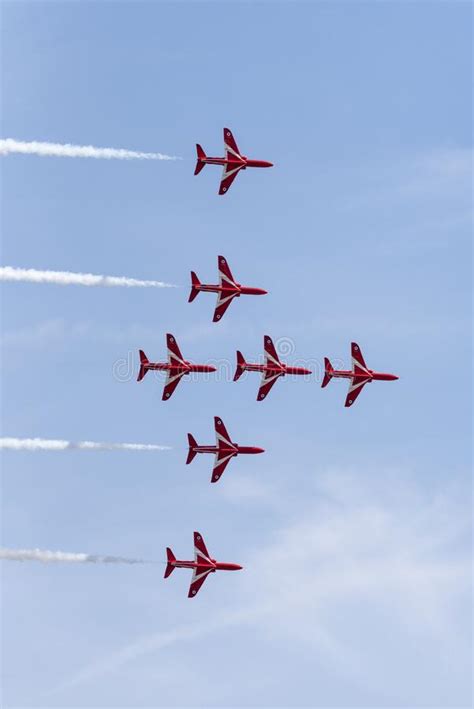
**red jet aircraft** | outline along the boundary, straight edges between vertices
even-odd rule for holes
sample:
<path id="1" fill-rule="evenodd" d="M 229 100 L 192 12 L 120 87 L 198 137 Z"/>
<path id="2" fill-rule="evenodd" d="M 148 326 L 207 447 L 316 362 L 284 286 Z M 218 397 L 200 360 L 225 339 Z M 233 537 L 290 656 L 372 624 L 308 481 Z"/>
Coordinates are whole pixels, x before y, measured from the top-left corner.
<path id="1" fill-rule="evenodd" d="M 253 371 L 262 372 L 262 378 L 261 385 L 258 392 L 257 399 L 259 401 L 265 398 L 276 381 L 279 377 L 287 375 L 308 375 L 312 373 L 310 370 L 299 367 L 290 367 L 280 361 L 277 353 L 271 338 L 267 334 L 264 338 L 265 364 L 250 364 L 246 362 L 241 352 L 237 350 L 237 366 L 234 378 L 234 382 L 238 380 L 244 371 Z"/>
<path id="2" fill-rule="evenodd" d="M 194 532 L 194 561 L 187 561 L 177 560 L 170 548 L 166 548 L 167 556 L 167 563 L 164 578 L 168 578 L 175 568 L 188 568 L 193 569 L 193 574 L 191 583 L 188 594 L 188 598 L 192 598 L 196 595 L 203 584 L 209 573 L 222 570 L 227 571 L 241 570 L 243 567 L 237 564 L 218 562 L 210 557 L 202 537 L 198 532 Z"/>
<path id="3" fill-rule="evenodd" d="M 191 290 L 188 302 L 192 302 L 201 291 L 217 293 L 217 301 L 216 308 L 214 313 L 213 322 L 217 322 L 221 319 L 234 298 L 244 295 L 263 295 L 268 293 L 265 290 L 241 285 L 236 282 L 229 267 L 226 259 L 222 256 L 218 256 L 219 284 L 214 285 L 210 284 L 202 284 L 193 270 L 191 273 L 191 279 L 192 283 Z"/>
<path id="4" fill-rule="evenodd" d="M 347 378 L 351 380 L 349 386 L 349 391 L 346 398 L 345 404 L 346 408 L 352 406 L 365 385 L 375 380 L 382 381 L 389 381 L 398 380 L 398 376 L 391 374 L 376 372 L 367 367 L 361 352 L 360 347 L 355 343 L 351 342 L 352 370 L 334 370 L 328 358 L 325 358 L 325 373 L 322 385 L 323 389 L 333 377 Z"/>
<path id="5" fill-rule="evenodd" d="M 214 483 L 220 479 L 231 458 L 236 457 L 240 454 L 256 454 L 263 453 L 264 449 L 257 447 L 251 447 L 241 446 L 232 442 L 224 424 L 219 417 L 214 417 L 216 440 L 216 446 L 199 446 L 193 436 L 188 433 L 189 452 L 187 457 L 186 464 L 190 463 L 198 453 L 206 453 L 215 454 L 215 459 L 211 481 Z"/>
<path id="6" fill-rule="evenodd" d="M 174 336 L 168 333 L 166 336 L 167 340 L 168 358 L 168 363 L 156 363 L 150 362 L 143 351 L 139 349 L 140 363 L 140 369 L 138 374 L 137 381 L 141 381 L 149 370 L 158 370 L 167 372 L 167 378 L 163 392 L 162 400 L 168 400 L 171 396 L 179 383 L 180 379 L 184 376 L 194 372 L 207 373 L 216 371 L 216 367 L 209 365 L 194 364 L 184 360 Z"/>
<path id="7" fill-rule="evenodd" d="M 204 167 L 207 164 L 223 165 L 223 172 L 220 185 L 219 194 L 222 195 L 226 193 L 240 170 L 244 170 L 248 167 L 263 168 L 274 166 L 271 162 L 250 159 L 245 156 L 241 155 L 235 140 L 231 132 L 228 128 L 224 128 L 225 157 L 208 157 L 200 145 L 196 144 L 197 154 L 197 161 L 194 174 L 197 175 Z"/>

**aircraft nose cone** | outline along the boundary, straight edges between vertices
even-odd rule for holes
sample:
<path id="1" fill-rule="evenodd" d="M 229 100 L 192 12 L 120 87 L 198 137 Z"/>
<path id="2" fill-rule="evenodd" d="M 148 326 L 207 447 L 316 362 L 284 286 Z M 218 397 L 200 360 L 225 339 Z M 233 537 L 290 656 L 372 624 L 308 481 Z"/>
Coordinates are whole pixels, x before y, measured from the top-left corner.
<path id="1" fill-rule="evenodd" d="M 254 449 L 256 454 L 259 454 L 265 452 L 265 449 L 259 447 L 255 447 L 255 449 Z"/>

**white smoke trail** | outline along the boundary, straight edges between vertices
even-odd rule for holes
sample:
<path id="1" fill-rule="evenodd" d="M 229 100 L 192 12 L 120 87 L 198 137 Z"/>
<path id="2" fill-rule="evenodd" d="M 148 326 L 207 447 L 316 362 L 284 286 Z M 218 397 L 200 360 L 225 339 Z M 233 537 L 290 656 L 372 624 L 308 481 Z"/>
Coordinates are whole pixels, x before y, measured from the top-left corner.
<path id="1" fill-rule="evenodd" d="M 18 561 L 22 562 L 27 561 L 37 561 L 46 563 L 53 562 L 80 563 L 90 563 L 131 564 L 141 564 L 150 563 L 140 559 L 128 558 L 113 556 L 93 555 L 82 553 L 73 553 L 35 549 L 12 549 L 0 548 L 0 560 Z"/>
<path id="2" fill-rule="evenodd" d="M 89 441 L 73 442 L 64 440 L 46 439 L 36 438 L 28 439 L 5 437 L 0 439 L 0 449 L 35 451 L 42 450 L 53 451 L 76 450 L 116 450 L 139 451 L 157 451 L 172 450 L 167 446 L 148 444 L 94 442 Z"/>
<path id="3" fill-rule="evenodd" d="M 62 285 L 80 285 L 90 287 L 96 286 L 111 287 L 167 288 L 172 288 L 177 286 L 159 281 L 151 280 L 140 280 L 131 278 L 68 272 L 17 268 L 8 266 L 0 266 L 0 281 L 39 283 L 44 283 Z"/>
<path id="4" fill-rule="evenodd" d="M 159 153 L 140 152 L 122 149 L 106 148 L 100 148 L 92 146 L 82 146 L 76 145 L 34 141 L 29 142 L 16 140 L 8 138 L 6 139 L 0 139 L 0 155 L 7 155 L 12 153 L 31 154 L 42 156 L 70 157 L 75 158 L 111 159 L 128 160 L 179 160 L 180 158 Z"/>

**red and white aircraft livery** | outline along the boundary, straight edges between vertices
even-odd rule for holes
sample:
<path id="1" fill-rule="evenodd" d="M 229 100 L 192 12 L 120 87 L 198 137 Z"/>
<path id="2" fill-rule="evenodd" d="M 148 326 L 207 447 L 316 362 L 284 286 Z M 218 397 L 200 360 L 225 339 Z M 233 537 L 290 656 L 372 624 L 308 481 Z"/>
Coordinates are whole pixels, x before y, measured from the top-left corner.
<path id="1" fill-rule="evenodd" d="M 214 483 L 219 480 L 231 459 L 241 454 L 256 454 L 263 453 L 264 449 L 257 447 L 240 446 L 232 442 L 224 424 L 219 417 L 214 417 L 216 440 L 216 446 L 198 445 L 196 441 L 192 435 L 188 433 L 189 452 L 187 457 L 186 464 L 190 463 L 198 453 L 205 453 L 214 454 L 215 458 L 211 482 Z"/>
<path id="2" fill-rule="evenodd" d="M 299 367 L 291 367 L 281 362 L 279 358 L 271 338 L 265 334 L 264 339 L 265 364 L 250 364 L 246 362 L 241 352 L 237 350 L 237 366 L 234 378 L 234 382 L 238 380 L 244 371 L 253 371 L 262 372 L 262 376 L 261 385 L 258 392 L 257 399 L 259 402 L 266 397 L 278 378 L 287 375 L 311 375 L 311 370 Z"/>
<path id="3" fill-rule="evenodd" d="M 216 367 L 210 365 L 192 364 L 191 362 L 184 360 L 174 336 L 168 333 L 166 336 L 168 353 L 168 362 L 164 363 L 156 363 L 150 362 L 143 351 L 139 349 L 140 365 L 137 381 L 141 381 L 149 370 L 167 371 L 167 377 L 163 391 L 162 400 L 168 400 L 173 393 L 182 377 L 194 372 L 207 373 L 216 371 Z"/>
<path id="4" fill-rule="evenodd" d="M 248 167 L 263 168 L 274 166 L 271 162 L 258 160 L 249 159 L 241 154 L 232 133 L 227 127 L 223 131 L 224 135 L 225 157 L 208 157 L 200 145 L 196 144 L 197 154 L 197 161 L 194 174 L 197 175 L 203 169 L 206 164 L 223 165 L 223 172 L 219 190 L 219 194 L 223 195 L 227 192 L 238 173 Z"/>
<path id="5" fill-rule="evenodd" d="M 325 373 L 322 384 L 323 389 L 333 377 L 347 378 L 350 379 L 349 389 L 345 403 L 346 408 L 352 406 L 365 385 L 375 380 L 380 381 L 390 381 L 397 380 L 398 376 L 391 374 L 376 372 L 368 368 L 362 355 L 360 348 L 356 343 L 351 342 L 352 370 L 334 370 L 328 358 L 325 358 Z"/>
<path id="6" fill-rule="evenodd" d="M 194 532 L 194 561 L 189 561 L 177 560 L 170 548 L 166 548 L 167 556 L 167 563 L 164 578 L 168 578 L 175 568 L 188 568 L 193 569 L 193 574 L 191 583 L 188 594 L 188 598 L 193 598 L 198 592 L 209 574 L 221 570 L 228 571 L 241 570 L 243 567 L 237 564 L 230 563 L 218 562 L 210 557 L 202 537 L 198 532 Z"/>
<path id="7" fill-rule="evenodd" d="M 234 298 L 244 295 L 266 295 L 267 291 L 257 288 L 239 285 L 235 280 L 226 259 L 222 256 L 218 256 L 219 284 L 202 284 L 199 280 L 195 272 L 191 270 L 191 290 L 188 302 L 192 302 L 201 291 L 217 293 L 217 302 L 213 318 L 213 322 L 217 322 L 221 319 Z"/>

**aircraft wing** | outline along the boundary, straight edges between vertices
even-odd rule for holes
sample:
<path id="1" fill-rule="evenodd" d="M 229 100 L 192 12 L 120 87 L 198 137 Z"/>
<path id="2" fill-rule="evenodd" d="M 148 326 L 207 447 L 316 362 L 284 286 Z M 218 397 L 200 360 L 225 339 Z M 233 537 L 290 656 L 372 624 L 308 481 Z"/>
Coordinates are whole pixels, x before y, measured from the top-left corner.
<path id="1" fill-rule="evenodd" d="M 350 381 L 349 391 L 348 392 L 345 403 L 345 407 L 349 407 L 352 406 L 364 387 L 371 379 L 366 377 L 365 378 L 358 376 L 354 376 Z"/>
<path id="2" fill-rule="evenodd" d="M 232 133 L 228 128 L 223 128 L 224 145 L 226 158 L 231 160 L 236 158 L 240 159 L 241 155 L 239 149 Z"/>
<path id="3" fill-rule="evenodd" d="M 215 416 L 214 418 L 216 438 L 216 444 L 218 448 L 228 448 L 233 446 L 232 442 L 225 426 L 223 422 L 219 417 Z"/>
<path id="4" fill-rule="evenodd" d="M 168 333 L 166 336 L 167 344 L 168 356 L 168 360 L 170 364 L 184 364 L 184 360 L 179 347 L 176 340 L 172 334 Z"/>
<path id="5" fill-rule="evenodd" d="M 275 347 L 273 341 L 268 335 L 264 335 L 264 346 L 265 360 L 266 364 L 271 365 L 277 365 L 281 364 Z"/>
<path id="6" fill-rule="evenodd" d="M 234 454 L 228 451 L 222 452 L 216 452 L 211 482 L 214 483 L 218 482 L 223 473 Z"/>
<path id="7" fill-rule="evenodd" d="M 360 348 L 357 343 L 353 342 L 352 341 L 351 346 L 352 368 L 355 376 L 362 377 L 365 375 L 369 374 L 369 371 L 362 354 Z"/>
<path id="8" fill-rule="evenodd" d="M 234 446 L 230 438 L 226 428 L 222 420 L 217 415 L 214 419 L 215 423 L 216 443 L 218 450 L 215 456 L 215 458 L 211 482 L 217 483 L 234 454 L 233 450 Z"/>
<path id="9" fill-rule="evenodd" d="M 188 598 L 193 598 L 197 594 L 207 577 L 212 570 L 207 567 L 195 567 L 188 594 Z"/>
<path id="10" fill-rule="evenodd" d="M 231 303 L 237 294 L 235 293 L 228 294 L 228 293 L 220 291 L 217 296 L 217 301 L 215 311 L 214 310 L 213 322 L 217 322 L 221 319 Z"/>
<path id="11" fill-rule="evenodd" d="M 194 569 L 188 596 L 190 598 L 194 597 L 198 592 L 208 575 L 213 569 L 208 567 L 212 562 L 202 536 L 199 532 L 195 531 L 194 534 L 194 558 L 197 566 Z"/>
<path id="12" fill-rule="evenodd" d="M 162 400 L 168 400 L 171 396 L 175 390 L 181 378 L 185 373 L 184 371 L 176 373 L 172 373 L 171 371 L 168 371 L 167 378 L 164 388 L 162 396 Z"/>
<path id="13" fill-rule="evenodd" d="M 236 287 L 236 283 L 229 266 L 227 260 L 221 254 L 218 258 L 218 262 L 219 282 L 221 286 L 225 286 L 230 284 L 231 286 Z"/>
<path id="14" fill-rule="evenodd" d="M 199 565 L 200 561 L 206 563 L 210 563 L 210 556 L 203 539 L 201 534 L 195 530 L 194 535 L 194 556 L 195 562 Z"/>
<path id="15" fill-rule="evenodd" d="M 238 173 L 243 167 L 243 165 L 239 165 L 235 167 L 231 165 L 225 164 L 223 170 L 219 191 L 219 195 L 225 194 L 229 189 L 234 180 Z"/>
<path id="16" fill-rule="evenodd" d="M 232 273 L 225 257 L 219 255 L 218 259 L 219 285 L 225 288 L 236 288 L 238 287 L 233 277 Z M 222 317 L 237 293 L 218 292 L 216 308 L 214 314 L 213 321 L 215 322 L 219 321 Z"/>
<path id="17" fill-rule="evenodd" d="M 260 387 L 257 396 L 257 400 L 260 401 L 266 397 L 277 380 L 282 374 L 282 372 L 264 371 L 263 374 Z"/>

